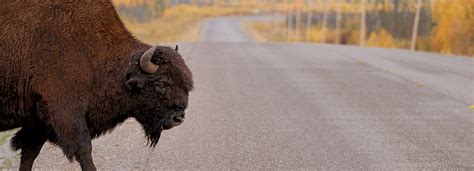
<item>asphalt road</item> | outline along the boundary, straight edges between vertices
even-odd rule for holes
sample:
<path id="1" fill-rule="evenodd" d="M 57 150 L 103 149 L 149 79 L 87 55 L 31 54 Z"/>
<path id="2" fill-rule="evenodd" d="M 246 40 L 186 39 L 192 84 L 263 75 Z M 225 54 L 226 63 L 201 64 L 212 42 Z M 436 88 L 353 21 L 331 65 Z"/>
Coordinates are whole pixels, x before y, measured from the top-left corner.
<path id="1" fill-rule="evenodd" d="M 190 107 L 183 125 L 164 132 L 158 146 L 153 151 L 145 147 L 146 142 L 140 127 L 135 121 L 129 120 L 112 133 L 95 140 L 93 153 L 97 167 L 108 170 L 151 169 L 194 170 L 255 170 L 320 169 L 324 170 L 411 169 L 474 169 L 474 110 L 469 108 L 474 102 L 474 58 L 451 56 L 402 50 L 314 44 L 262 44 L 254 42 L 238 25 L 239 18 L 218 18 L 205 21 L 202 29 L 201 42 L 181 45 L 180 49 L 193 72 L 196 86 L 190 97 Z M 78 169 L 78 164 L 68 162 L 57 148 L 47 144 L 35 164 L 35 168 Z M 18 167 L 18 159 L 13 165 Z"/>
<path id="2" fill-rule="evenodd" d="M 209 19 L 205 21 L 201 28 L 199 42 L 228 42 L 226 43 L 233 42 L 253 42 L 253 39 L 241 28 L 239 20 L 241 18 L 234 18 L 221 18 Z"/>

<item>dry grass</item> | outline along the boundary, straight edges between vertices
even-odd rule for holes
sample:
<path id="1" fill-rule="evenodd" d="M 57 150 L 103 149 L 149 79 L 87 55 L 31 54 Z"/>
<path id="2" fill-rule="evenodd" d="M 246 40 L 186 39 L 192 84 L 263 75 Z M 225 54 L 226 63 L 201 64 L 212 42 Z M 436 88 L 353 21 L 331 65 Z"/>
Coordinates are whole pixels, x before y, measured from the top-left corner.
<path id="1" fill-rule="evenodd" d="M 288 32 L 286 24 L 282 23 L 273 24 L 270 22 L 252 22 L 244 22 L 243 27 L 261 42 L 318 42 L 318 43 L 322 42 L 324 31 L 319 27 L 313 27 L 309 30 L 301 29 L 301 35 L 298 39 L 295 34 L 295 29 L 292 29 Z M 388 31 L 381 29 L 367 35 L 366 46 L 409 49 L 410 45 L 410 40 L 406 39 L 395 39 Z M 341 30 L 339 40 L 340 44 L 358 45 L 360 36 L 358 30 Z M 428 36 L 419 37 L 417 43 L 418 50 L 425 51 L 436 52 L 432 47 L 430 42 L 432 38 Z M 326 35 L 325 40 L 326 43 L 336 43 L 336 31 L 333 29 L 327 29 L 325 32 Z M 460 55 L 466 55 L 461 53 Z"/>
<path id="2" fill-rule="evenodd" d="M 268 34 L 270 33 L 266 33 L 262 32 L 262 29 L 262 28 L 257 28 L 257 27 L 254 22 L 251 22 L 245 21 L 241 23 L 244 29 L 246 29 L 248 33 L 250 33 L 253 38 L 260 42 L 265 42 L 270 41 L 267 39 L 271 36 L 264 34 Z M 265 29 L 263 29 L 263 30 L 267 30 Z M 264 26 L 266 26 L 265 24 Z"/>
<path id="3" fill-rule="evenodd" d="M 121 17 L 125 25 L 132 33 L 136 37 L 141 40 L 148 43 L 167 42 L 173 42 L 180 41 L 193 42 L 197 40 L 198 38 L 200 22 L 204 19 L 210 17 L 224 16 L 244 14 L 250 14 L 252 10 L 232 7 L 221 7 L 217 8 L 213 7 L 201 7 L 186 5 L 177 5 L 179 6 L 174 6 L 164 11 L 163 15 L 159 18 L 150 20 L 150 21 L 143 23 L 127 20 L 127 17 Z"/>
<path id="4" fill-rule="evenodd" d="M 246 22 L 242 22 L 243 27 L 258 41 L 261 42 L 283 42 L 287 41 L 286 35 L 285 33 L 280 30 L 283 26 L 280 22 L 280 24 L 271 25 L 273 24 L 270 22 L 262 22 L 248 21 L 244 21 Z"/>

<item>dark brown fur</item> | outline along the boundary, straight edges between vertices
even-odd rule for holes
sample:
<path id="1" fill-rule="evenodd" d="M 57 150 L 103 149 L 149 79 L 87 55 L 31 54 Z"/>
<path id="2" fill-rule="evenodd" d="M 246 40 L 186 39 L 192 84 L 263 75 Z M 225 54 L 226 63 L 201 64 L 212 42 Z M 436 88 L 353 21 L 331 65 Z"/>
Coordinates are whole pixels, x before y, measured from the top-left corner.
<path id="1" fill-rule="evenodd" d="M 123 26 L 111 2 L 106 0 L 65 1 L 61 0 L 45 0 L 43 1 L 0 1 L 0 132 L 21 127 L 12 140 L 13 150 L 22 149 L 21 169 L 29 170 L 45 141 L 50 141 L 58 145 L 69 159 L 76 159 L 84 170 L 95 170 L 90 154 L 91 148 L 90 140 L 112 130 L 117 125 L 130 117 L 134 117 L 141 123 L 152 146 L 156 145 L 161 130 L 171 128 L 171 117 L 179 113 L 184 113 L 188 100 L 188 94 L 193 85 L 191 73 L 181 57 L 174 49 L 167 47 L 158 47 L 151 61 L 160 66 L 156 74 L 149 74 L 142 71 L 137 63 L 142 55 L 150 46 L 135 39 Z"/>

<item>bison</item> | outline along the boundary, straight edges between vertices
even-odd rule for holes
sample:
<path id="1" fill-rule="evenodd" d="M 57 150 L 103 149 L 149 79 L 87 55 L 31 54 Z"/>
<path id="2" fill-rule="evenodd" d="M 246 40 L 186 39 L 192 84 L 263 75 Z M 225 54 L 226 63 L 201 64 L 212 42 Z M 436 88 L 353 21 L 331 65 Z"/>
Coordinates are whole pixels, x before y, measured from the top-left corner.
<path id="1" fill-rule="evenodd" d="M 188 94 L 193 88 L 192 73 L 177 50 L 166 46 L 153 46 L 143 43 L 132 36 L 120 20 L 112 3 L 108 0 L 82 0 L 78 1 L 45 0 L 41 1 L 1 1 L 0 6 L 0 131 L 22 128 L 11 139 L 11 147 L 15 150 L 21 150 L 21 159 L 20 170 L 30 170 L 44 143 L 48 141 L 58 146 L 70 161 L 76 160 L 83 170 L 96 170 L 91 153 L 92 149 L 91 140 L 113 130 L 118 125 L 129 118 L 134 118 L 141 124 L 151 147 L 157 144 L 162 131 L 169 129 L 182 123 L 188 103 Z"/>

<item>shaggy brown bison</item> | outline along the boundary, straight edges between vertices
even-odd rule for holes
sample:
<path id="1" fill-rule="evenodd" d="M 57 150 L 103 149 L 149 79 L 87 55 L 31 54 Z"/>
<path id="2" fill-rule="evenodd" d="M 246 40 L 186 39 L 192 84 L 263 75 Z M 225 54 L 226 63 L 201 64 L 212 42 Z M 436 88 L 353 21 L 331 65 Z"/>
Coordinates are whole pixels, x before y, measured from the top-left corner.
<path id="1" fill-rule="evenodd" d="M 68 159 L 78 161 L 83 170 L 95 170 L 91 152 L 91 139 L 110 131 L 120 123 L 131 117 L 135 118 L 142 126 L 151 146 L 156 146 L 162 131 L 178 125 L 184 121 L 184 112 L 188 104 L 188 93 L 193 87 L 192 74 L 176 49 L 162 46 L 150 46 L 135 39 L 125 28 L 118 16 L 110 0 L 77 0 L 72 1 L 54 0 L 45 0 L 41 1 L 0 1 L 0 132 L 22 127 L 12 139 L 11 145 L 14 150 L 21 150 L 21 159 L 20 170 L 31 170 L 34 161 L 46 141 L 52 142 L 61 148 Z"/>

